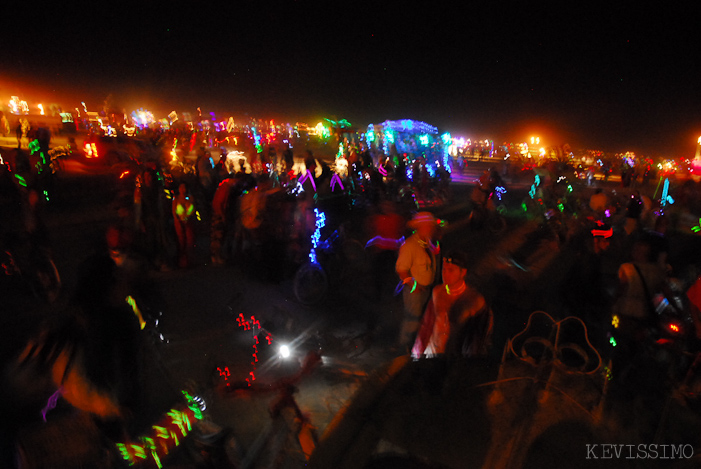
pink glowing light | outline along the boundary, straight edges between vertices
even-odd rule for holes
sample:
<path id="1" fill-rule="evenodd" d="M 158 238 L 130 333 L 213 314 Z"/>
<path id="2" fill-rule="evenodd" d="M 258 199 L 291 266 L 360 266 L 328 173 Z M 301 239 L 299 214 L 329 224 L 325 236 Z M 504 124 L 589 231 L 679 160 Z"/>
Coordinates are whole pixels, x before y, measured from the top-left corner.
<path id="1" fill-rule="evenodd" d="M 345 190 L 342 182 L 338 174 L 334 173 L 331 180 L 330 185 L 332 191 L 336 190 L 335 189 L 336 184 L 340 184 L 341 190 Z"/>

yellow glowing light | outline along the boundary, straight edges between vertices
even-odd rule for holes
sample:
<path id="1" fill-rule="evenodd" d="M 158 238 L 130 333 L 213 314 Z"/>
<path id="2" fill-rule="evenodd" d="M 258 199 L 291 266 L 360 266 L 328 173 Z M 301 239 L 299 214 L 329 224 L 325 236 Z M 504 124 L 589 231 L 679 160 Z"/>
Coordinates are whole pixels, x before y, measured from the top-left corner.
<path id="1" fill-rule="evenodd" d="M 145 320 L 144 320 L 141 312 L 134 299 L 131 295 L 130 295 L 126 297 L 126 301 L 132 308 L 134 313 L 138 319 L 140 325 L 140 329 L 144 329 L 146 324 Z"/>
<path id="2" fill-rule="evenodd" d="M 38 104 L 39 112 L 40 110 L 40 115 L 45 115 L 44 109 L 42 104 Z"/>
<path id="3" fill-rule="evenodd" d="M 612 324 L 614 328 L 618 328 L 620 323 L 620 320 L 618 316 L 616 315 L 614 315 L 612 319 Z"/>
<path id="4" fill-rule="evenodd" d="M 95 143 L 86 143 L 85 142 L 84 147 L 85 154 L 87 158 L 94 158 L 98 157 L 97 149 Z"/>
<path id="5" fill-rule="evenodd" d="M 16 96 L 12 96 L 10 101 L 9 106 L 11 113 L 16 114 L 21 114 L 19 113 L 28 114 L 29 112 L 29 107 L 26 101 L 22 100 Z"/>

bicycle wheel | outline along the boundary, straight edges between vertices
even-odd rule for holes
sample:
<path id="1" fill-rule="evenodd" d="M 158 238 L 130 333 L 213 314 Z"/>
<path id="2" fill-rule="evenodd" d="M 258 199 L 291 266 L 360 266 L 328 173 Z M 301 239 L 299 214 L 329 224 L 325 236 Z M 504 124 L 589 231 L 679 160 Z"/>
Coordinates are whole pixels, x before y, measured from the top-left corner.
<path id="1" fill-rule="evenodd" d="M 324 271 L 320 265 L 316 263 L 307 263 L 298 270 L 294 278 L 294 292 L 296 297 L 300 303 L 307 305 L 315 304 L 322 300 L 325 296 L 328 288 L 328 280 Z"/>

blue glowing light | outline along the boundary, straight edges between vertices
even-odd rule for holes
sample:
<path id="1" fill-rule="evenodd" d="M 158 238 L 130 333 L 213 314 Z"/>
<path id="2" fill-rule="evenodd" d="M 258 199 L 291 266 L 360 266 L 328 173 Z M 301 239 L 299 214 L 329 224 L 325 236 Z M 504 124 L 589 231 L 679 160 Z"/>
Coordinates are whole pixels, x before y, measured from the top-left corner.
<path id="1" fill-rule="evenodd" d="M 503 193 L 504 195 L 507 191 L 505 187 L 501 186 L 497 186 L 495 189 L 497 198 L 501 201 L 502 199 Z"/>
<path id="2" fill-rule="evenodd" d="M 384 129 L 389 129 L 397 132 L 419 134 L 437 134 L 438 132 L 436 127 L 421 121 L 417 121 L 409 119 L 403 119 L 396 121 L 386 121 L 381 124 Z"/>
<path id="3" fill-rule="evenodd" d="M 529 191 L 529 194 L 532 199 L 534 198 L 536 194 L 537 188 L 540 184 L 540 179 L 539 175 L 535 175 L 534 182 Z"/>
<path id="4" fill-rule="evenodd" d="M 390 130 L 386 130 L 384 135 L 387 142 L 391 144 L 395 143 L 395 139 L 392 131 Z"/>
<path id="5" fill-rule="evenodd" d="M 318 210 L 320 209 L 315 208 L 314 211 L 316 219 L 316 223 L 315 224 L 316 228 L 311 238 L 312 248 L 309 254 L 310 261 L 315 264 L 318 263 L 316 255 L 316 249 L 319 244 L 321 236 L 321 230 L 325 225 L 325 213 Z"/>
<path id="6" fill-rule="evenodd" d="M 668 200 L 669 182 L 669 178 L 666 178 L 664 182 L 663 190 L 662 195 L 660 202 L 661 206 L 663 207 L 667 204 Z"/>

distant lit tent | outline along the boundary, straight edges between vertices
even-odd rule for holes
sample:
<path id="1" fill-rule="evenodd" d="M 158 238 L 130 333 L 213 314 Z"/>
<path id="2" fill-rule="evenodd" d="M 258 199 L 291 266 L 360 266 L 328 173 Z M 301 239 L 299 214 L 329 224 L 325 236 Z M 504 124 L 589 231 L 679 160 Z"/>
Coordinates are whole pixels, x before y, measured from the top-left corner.
<path id="1" fill-rule="evenodd" d="M 425 122 L 407 119 L 388 120 L 378 124 L 369 124 L 365 138 L 368 146 L 383 152 L 387 156 L 401 155 L 412 161 L 419 157 L 425 157 L 431 173 L 440 163 L 450 171 L 448 148 L 452 140 L 449 133 L 440 135 L 437 127 Z"/>
<path id="2" fill-rule="evenodd" d="M 369 124 L 366 136 L 366 140 L 368 145 L 383 151 L 385 155 L 390 155 L 395 153 L 420 156 L 430 150 L 436 142 L 440 143 L 438 136 L 438 129 L 434 126 L 421 121 L 417 121 L 409 119 L 403 119 L 401 120 L 388 120 L 379 124 Z"/>

